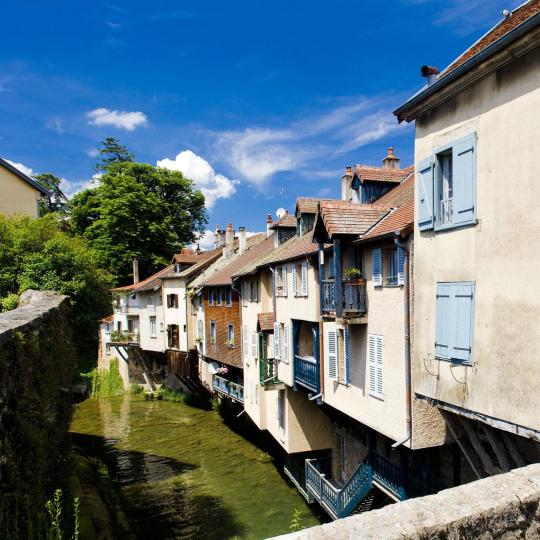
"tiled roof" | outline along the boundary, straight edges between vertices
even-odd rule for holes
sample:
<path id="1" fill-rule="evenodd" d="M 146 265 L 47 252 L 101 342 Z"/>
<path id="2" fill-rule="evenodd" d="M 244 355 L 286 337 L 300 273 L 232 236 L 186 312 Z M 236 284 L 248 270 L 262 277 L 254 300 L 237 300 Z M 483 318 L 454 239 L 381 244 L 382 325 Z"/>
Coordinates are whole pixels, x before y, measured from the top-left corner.
<path id="1" fill-rule="evenodd" d="M 530 0 L 517 8 L 513 11 L 486 34 L 483 36 L 453 62 L 440 74 L 438 78 L 442 78 L 451 72 L 471 58 L 485 49 L 490 45 L 517 27 L 531 17 L 540 13 L 540 0 Z"/>
<path id="2" fill-rule="evenodd" d="M 295 216 L 292 216 L 288 214 L 287 214 L 275 222 L 269 228 L 274 229 L 280 227 L 286 227 L 295 228 L 296 226 L 296 220 Z"/>
<path id="3" fill-rule="evenodd" d="M 240 254 L 237 252 L 228 259 L 223 259 L 224 264 L 211 273 L 211 267 L 208 277 L 200 284 L 204 286 L 211 285 L 228 285 L 232 284 L 232 277 L 243 270 L 244 266 L 249 265 L 251 261 L 257 258 L 273 246 L 273 238 L 265 236 L 267 235 L 260 233 L 247 238 L 246 252 Z"/>
<path id="4" fill-rule="evenodd" d="M 336 235 L 361 235 L 365 233 L 388 212 L 388 208 L 377 205 L 357 204 L 346 201 L 338 200 L 322 201 L 320 204 L 320 216 L 329 237 L 331 238 Z"/>
<path id="5" fill-rule="evenodd" d="M 303 213 L 311 213 L 316 214 L 318 210 L 318 205 L 320 201 L 327 200 L 325 199 L 314 198 L 306 197 L 301 197 L 297 199 L 296 208 L 298 212 Z"/>
<path id="6" fill-rule="evenodd" d="M 232 279 L 246 275 L 253 274 L 263 261 L 268 258 L 269 254 L 274 252 L 274 236 L 267 237 L 267 238 L 253 249 L 250 257 L 246 257 L 243 262 L 242 267 L 240 268 L 232 274 Z"/>
<path id="7" fill-rule="evenodd" d="M 408 174 L 407 169 L 396 169 L 381 167 L 375 167 L 360 165 L 356 165 L 355 168 L 354 175 L 358 177 L 361 182 L 366 181 L 377 181 L 397 183 L 401 182 Z"/>
<path id="8" fill-rule="evenodd" d="M 160 284 L 162 277 L 168 273 L 174 268 L 173 264 L 170 264 L 156 273 L 143 280 L 136 283 L 112 289 L 113 291 L 124 292 L 141 292 L 147 290 L 151 290 Z"/>
<path id="9" fill-rule="evenodd" d="M 259 313 L 257 316 L 260 329 L 262 332 L 267 331 L 272 331 L 274 323 L 274 312 L 267 312 L 265 313 Z"/>
<path id="10" fill-rule="evenodd" d="M 317 251 L 317 244 L 313 242 L 313 230 L 301 237 L 294 236 L 275 249 L 259 262 L 258 267 L 259 267 L 295 259 L 316 253 Z"/>
<path id="11" fill-rule="evenodd" d="M 369 230 L 366 234 L 362 236 L 362 239 L 369 239 L 394 233 L 394 231 L 400 231 L 413 225 L 414 219 L 414 174 L 411 174 L 402 184 L 389 192 L 377 201 L 377 205 L 384 203 L 392 207 L 392 210 L 380 221 Z"/>
<path id="12" fill-rule="evenodd" d="M 213 250 L 211 251 L 200 251 L 198 252 L 192 249 L 188 248 L 184 248 L 181 252 L 174 255 L 172 262 L 175 263 L 180 263 L 187 264 L 192 263 L 194 264 L 199 262 L 202 260 L 211 256 Z"/>
<path id="13" fill-rule="evenodd" d="M 103 323 L 109 323 L 114 321 L 114 315 L 110 315 L 108 316 L 103 318 L 98 320 L 98 322 Z"/>
<path id="14" fill-rule="evenodd" d="M 179 273 L 172 272 L 168 275 L 163 277 L 168 278 L 178 277 L 181 278 L 189 278 L 195 275 L 200 272 L 205 268 L 216 261 L 222 256 L 223 252 L 223 248 L 221 247 L 205 252 L 205 258 L 190 266 L 181 272 Z"/>

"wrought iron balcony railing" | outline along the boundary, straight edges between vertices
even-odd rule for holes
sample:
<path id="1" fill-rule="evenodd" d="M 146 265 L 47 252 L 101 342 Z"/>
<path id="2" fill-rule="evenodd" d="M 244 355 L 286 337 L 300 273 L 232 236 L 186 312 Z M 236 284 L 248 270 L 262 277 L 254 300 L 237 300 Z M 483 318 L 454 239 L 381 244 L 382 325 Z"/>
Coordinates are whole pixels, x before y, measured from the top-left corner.
<path id="1" fill-rule="evenodd" d="M 261 386 L 265 387 L 271 385 L 278 384 L 279 382 L 277 375 L 277 362 L 272 358 L 265 359 L 263 358 L 259 358 L 259 379 Z"/>
<path id="2" fill-rule="evenodd" d="M 218 375 L 214 375 L 212 385 L 214 390 L 220 394 L 242 403 L 244 402 L 244 389 L 242 385 L 228 380 Z"/>

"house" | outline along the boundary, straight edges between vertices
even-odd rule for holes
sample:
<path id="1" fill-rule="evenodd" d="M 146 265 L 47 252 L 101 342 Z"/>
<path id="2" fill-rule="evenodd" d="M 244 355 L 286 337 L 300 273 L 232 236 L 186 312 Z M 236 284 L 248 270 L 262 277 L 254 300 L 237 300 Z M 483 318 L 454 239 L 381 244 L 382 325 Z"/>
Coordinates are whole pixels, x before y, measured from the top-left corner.
<path id="1" fill-rule="evenodd" d="M 428 83 L 394 112 L 400 121 L 415 122 L 415 159 L 417 175 L 413 289 L 414 295 L 412 364 L 414 400 L 435 405 L 445 418 L 447 433 L 433 444 L 444 444 L 449 439 L 459 444 L 463 461 L 469 464 L 475 479 L 538 460 L 540 433 L 539 353 L 540 347 L 540 296 L 536 282 L 540 273 L 536 233 L 540 226 L 537 204 L 540 194 L 536 168 L 540 145 L 538 130 L 540 103 L 540 0 L 532 0 L 505 14 L 500 22 L 441 72 L 432 66 L 421 67 Z"/>
<path id="2" fill-rule="evenodd" d="M 39 217 L 39 201 L 44 197 L 50 196 L 49 191 L 44 188 L 37 182 L 4 159 L 0 158 L 0 214 L 9 215 L 24 215 L 32 217 Z"/>

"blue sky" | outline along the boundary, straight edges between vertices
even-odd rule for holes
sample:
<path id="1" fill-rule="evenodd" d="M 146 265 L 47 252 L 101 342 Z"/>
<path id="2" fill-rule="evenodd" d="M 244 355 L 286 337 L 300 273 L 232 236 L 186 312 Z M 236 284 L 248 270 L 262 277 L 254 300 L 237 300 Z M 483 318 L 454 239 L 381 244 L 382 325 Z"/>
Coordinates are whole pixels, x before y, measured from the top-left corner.
<path id="1" fill-rule="evenodd" d="M 41 1 L 10 2 L 3 6 L 4 25 L 0 40 L 0 155 L 35 172 L 53 172 L 64 179 L 67 192 L 81 190 L 92 177 L 96 149 L 104 136 L 118 137 L 140 160 L 183 170 L 209 195 L 209 229 L 228 222 L 254 230 L 263 229 L 266 214 L 282 206 L 292 210 L 297 196 L 339 197 L 339 179 L 345 166 L 357 163 L 378 164 L 392 144 L 405 167 L 413 161 L 413 126 L 399 126 L 390 112 L 422 85 L 418 67 L 425 63 L 443 68 L 501 18 L 502 8 L 513 9 L 519 2 L 512 0 L 447 0 L 293 1 L 139 1 L 45 2 Z"/>

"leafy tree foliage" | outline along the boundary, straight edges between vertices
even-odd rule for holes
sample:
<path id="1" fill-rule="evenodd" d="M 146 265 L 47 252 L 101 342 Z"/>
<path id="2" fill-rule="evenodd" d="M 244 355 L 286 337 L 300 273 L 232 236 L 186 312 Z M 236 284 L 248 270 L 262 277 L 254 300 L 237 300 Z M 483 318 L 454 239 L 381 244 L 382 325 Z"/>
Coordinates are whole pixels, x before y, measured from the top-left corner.
<path id="1" fill-rule="evenodd" d="M 96 171 L 106 171 L 110 165 L 115 163 L 132 162 L 134 159 L 134 155 L 128 151 L 126 147 L 120 143 L 118 139 L 111 137 L 106 137 L 101 143 L 102 147 L 99 151 L 99 153 L 102 157 L 102 161 L 96 165 Z"/>
<path id="2" fill-rule="evenodd" d="M 13 307 L 14 300 L 13 295 L 21 293 L 28 289 L 53 290 L 71 296 L 74 313 L 74 332 L 76 337 L 80 363 L 85 369 L 95 364 L 98 325 L 97 320 L 112 312 L 110 289 L 112 285 L 112 278 L 107 272 L 99 268 L 97 256 L 84 239 L 67 235 L 61 230 L 62 224 L 57 214 L 50 214 L 39 219 L 0 216 L 0 304 L 4 309 Z"/>
<path id="3" fill-rule="evenodd" d="M 142 277 L 149 275 L 170 261 L 172 254 L 185 244 L 193 242 L 197 233 L 202 232 L 207 221 L 203 194 L 194 188 L 193 182 L 183 176 L 181 172 L 154 167 L 148 164 L 124 161 L 109 164 L 96 187 L 85 190 L 73 197 L 70 202 L 72 231 L 87 239 L 98 255 L 98 263 L 109 270 L 122 284 L 129 281 L 133 256 L 138 258 Z"/>
<path id="4" fill-rule="evenodd" d="M 49 213 L 56 212 L 64 214 L 67 210 L 67 203 L 68 201 L 66 196 L 60 188 L 61 179 L 50 173 L 44 173 L 35 176 L 35 180 L 48 190 L 51 194 L 50 198 L 41 199 L 39 203 L 40 207 L 40 215 L 44 215 Z"/>

